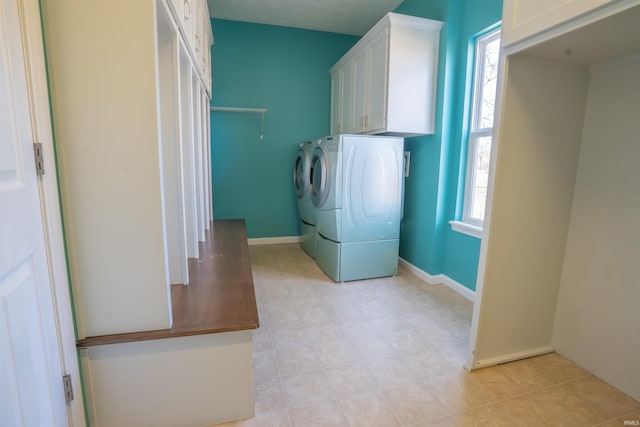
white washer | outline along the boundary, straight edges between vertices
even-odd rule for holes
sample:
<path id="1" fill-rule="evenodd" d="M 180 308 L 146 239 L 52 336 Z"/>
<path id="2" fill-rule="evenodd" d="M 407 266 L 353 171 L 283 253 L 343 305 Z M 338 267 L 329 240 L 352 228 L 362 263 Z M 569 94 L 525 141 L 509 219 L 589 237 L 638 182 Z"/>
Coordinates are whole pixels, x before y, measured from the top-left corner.
<path id="1" fill-rule="evenodd" d="M 315 258 L 315 230 L 316 226 L 315 211 L 311 199 L 311 175 L 312 171 L 311 164 L 311 158 L 313 151 L 318 143 L 314 141 L 306 141 L 301 143 L 295 160 L 293 174 L 294 188 L 297 196 L 298 206 L 301 243 L 302 248 L 311 256 Z"/>
<path id="2" fill-rule="evenodd" d="M 315 208 L 316 222 L 316 259 L 319 266 L 335 281 L 345 281 L 393 275 L 397 273 L 400 222 L 402 213 L 403 187 L 404 139 L 399 137 L 360 135 L 340 135 L 323 138 L 319 143 L 312 156 L 311 200 Z"/>

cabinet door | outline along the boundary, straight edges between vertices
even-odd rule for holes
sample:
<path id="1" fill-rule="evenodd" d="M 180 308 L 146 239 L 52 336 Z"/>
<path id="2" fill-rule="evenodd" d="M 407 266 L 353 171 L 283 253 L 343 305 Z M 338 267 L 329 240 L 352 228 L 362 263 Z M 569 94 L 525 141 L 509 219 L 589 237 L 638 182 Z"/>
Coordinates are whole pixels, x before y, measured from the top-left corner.
<path id="1" fill-rule="evenodd" d="M 369 50 L 366 46 L 354 57 L 353 64 L 354 68 L 353 75 L 353 85 L 354 89 L 353 94 L 354 98 L 353 103 L 353 119 L 352 128 L 350 132 L 355 133 L 359 133 L 365 131 L 365 122 L 367 98 L 367 72 L 369 61 Z"/>
<path id="2" fill-rule="evenodd" d="M 364 121 L 365 131 L 372 131 L 386 128 L 387 96 L 388 72 L 388 28 L 384 28 L 371 42 L 367 49 L 369 57 L 367 75 L 367 89 L 365 115 Z"/>
<path id="3" fill-rule="evenodd" d="M 612 3 L 621 0 L 504 0 L 502 40 L 503 46 L 507 46 L 569 20 L 608 3 Z"/>
<path id="4" fill-rule="evenodd" d="M 212 75 L 211 52 L 211 44 L 210 37 L 207 37 L 207 42 L 205 45 L 206 51 L 205 49 L 203 60 L 204 65 L 203 70 L 205 76 L 206 88 L 211 95 L 212 89 Z"/>
<path id="5" fill-rule="evenodd" d="M 353 133 L 358 131 L 354 124 L 356 121 L 354 114 L 354 94 L 355 90 L 354 83 L 354 78 L 355 64 L 353 60 L 349 60 L 343 67 L 342 74 L 342 111 L 341 128 L 340 133 Z"/>
<path id="6" fill-rule="evenodd" d="M 193 27 L 193 34 L 192 43 L 195 56 L 194 59 L 195 64 L 198 70 L 202 70 L 202 58 L 203 38 L 203 34 L 205 26 L 205 22 L 203 18 L 203 5 L 202 0 L 193 0 L 192 5 L 193 11 L 192 15 Z"/>
<path id="7" fill-rule="evenodd" d="M 194 14 L 195 10 L 194 6 L 195 0 L 182 0 L 183 3 L 181 21 L 182 28 L 184 33 L 185 41 L 193 50 L 193 35 L 195 27 L 194 22 Z"/>
<path id="8" fill-rule="evenodd" d="M 331 117 L 330 134 L 340 134 L 342 130 L 342 113 L 343 95 L 342 91 L 343 73 L 342 68 L 338 68 L 331 76 Z"/>

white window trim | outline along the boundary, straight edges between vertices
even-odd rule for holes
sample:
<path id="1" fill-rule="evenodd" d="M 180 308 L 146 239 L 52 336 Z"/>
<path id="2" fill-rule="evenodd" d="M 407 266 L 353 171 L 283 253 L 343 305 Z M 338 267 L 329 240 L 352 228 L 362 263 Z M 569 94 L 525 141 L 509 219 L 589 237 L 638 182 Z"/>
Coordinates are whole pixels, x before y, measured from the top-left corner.
<path id="1" fill-rule="evenodd" d="M 475 162 L 471 159 L 475 158 L 475 153 L 477 146 L 477 139 L 483 137 L 492 137 L 493 133 L 493 127 L 473 129 L 475 124 L 479 123 L 479 117 L 480 111 L 476 97 L 476 94 L 481 93 L 481 85 L 484 79 L 483 72 L 483 61 L 478 61 L 477 59 L 484 56 L 484 46 L 492 41 L 501 35 L 501 31 L 499 27 L 479 37 L 475 42 L 476 50 L 474 53 L 474 65 L 472 103 L 472 113 L 469 133 L 467 139 L 467 156 L 462 216 L 461 220 L 450 221 L 451 226 L 454 231 L 478 238 L 482 237 L 484 221 L 468 215 L 471 210 L 472 195 L 470 190 L 475 179 Z M 478 42 L 482 42 L 481 50 L 478 47 Z"/>
<path id="2" fill-rule="evenodd" d="M 483 227 L 470 224 L 469 222 L 457 221 L 448 221 L 451 226 L 452 230 L 457 232 L 471 236 L 477 238 L 482 238 L 483 231 Z"/>

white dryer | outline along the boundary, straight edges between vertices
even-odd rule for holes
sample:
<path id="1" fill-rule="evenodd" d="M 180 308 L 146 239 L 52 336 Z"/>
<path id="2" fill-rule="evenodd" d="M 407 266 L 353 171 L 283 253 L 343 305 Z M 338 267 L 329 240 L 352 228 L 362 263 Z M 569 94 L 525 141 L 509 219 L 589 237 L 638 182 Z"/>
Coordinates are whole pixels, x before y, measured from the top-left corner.
<path id="1" fill-rule="evenodd" d="M 335 281 L 345 281 L 393 275 L 397 273 L 399 234 L 403 196 L 403 161 L 404 139 L 400 137 L 357 135 L 337 135 L 320 140 L 312 155 L 311 199 L 315 208 L 316 230 L 316 259 L 320 267 Z"/>
<path id="2" fill-rule="evenodd" d="M 295 159 L 293 175 L 294 188 L 297 196 L 298 206 L 301 243 L 302 248 L 311 256 L 315 258 L 315 230 L 316 224 L 315 213 L 311 199 L 311 159 L 313 151 L 317 144 L 315 141 L 306 141 L 301 143 Z"/>

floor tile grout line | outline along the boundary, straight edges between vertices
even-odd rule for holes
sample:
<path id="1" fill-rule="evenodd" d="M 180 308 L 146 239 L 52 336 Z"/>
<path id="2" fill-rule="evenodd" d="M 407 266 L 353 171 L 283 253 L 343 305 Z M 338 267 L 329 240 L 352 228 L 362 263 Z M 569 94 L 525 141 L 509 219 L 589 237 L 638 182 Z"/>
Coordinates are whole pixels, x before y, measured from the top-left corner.
<path id="1" fill-rule="evenodd" d="M 418 383 L 428 383 L 428 377 L 422 377 L 413 379 L 388 386 L 380 386 L 374 378 L 373 380 L 365 370 L 365 372 L 371 384 L 375 386 L 370 389 L 355 396 L 371 393 L 382 393 L 386 390 L 394 389 L 406 385 Z M 315 370 L 299 372 L 300 373 L 289 374 L 280 376 L 279 378 L 287 377 L 320 373 L 325 381 L 326 383 L 326 377 L 324 373 L 325 369 L 341 368 L 335 366 L 333 367 L 328 367 Z M 287 408 L 293 409 L 306 406 L 310 404 L 290 405 L 286 404 Z M 346 399 L 343 397 L 336 397 L 328 386 L 332 399 L 341 400 Z M 441 378 L 445 376 L 456 374 L 454 372 L 444 375 L 440 375 L 434 378 Z M 486 406 L 496 402 L 491 402 L 487 401 L 485 404 L 477 406 Z M 325 402 L 329 400 L 318 400 L 313 403 Z M 350 365 L 342 367 L 343 368 L 351 367 L 357 365 Z"/>
<path id="2" fill-rule="evenodd" d="M 513 420 L 510 416 L 502 411 L 496 406 L 495 402 L 490 403 L 490 404 L 494 411 L 495 411 L 503 417 L 513 425 L 518 425 L 518 424 L 517 420 Z"/>
<path id="3" fill-rule="evenodd" d="M 501 411 L 496 405 L 507 401 L 528 396 L 539 393 L 574 382 L 582 380 L 586 378 L 593 377 L 597 378 L 593 374 L 589 374 L 547 386 L 537 389 L 529 391 L 523 393 L 519 393 L 494 401 L 490 401 L 490 405 L 503 416 L 512 421 L 507 414 Z M 601 406 L 589 398 L 585 398 L 595 405 L 604 412 L 607 412 Z M 613 420 L 617 419 L 619 417 L 614 417 Z"/>
<path id="4" fill-rule="evenodd" d="M 458 411 L 453 411 L 447 414 L 442 415 L 426 420 L 419 421 L 411 424 L 403 425 L 403 427 L 412 427 L 424 424 L 425 423 L 429 423 L 450 417 L 462 414 L 470 410 L 474 410 L 486 407 L 492 406 L 492 403 L 488 403 Z"/>
<path id="5" fill-rule="evenodd" d="M 349 420 L 344 412 L 343 408 L 339 405 L 337 397 L 335 396 L 333 391 L 327 380 L 326 376 L 324 372 L 325 370 L 322 371 L 321 374 L 323 378 L 331 396 L 332 400 L 348 426 L 350 424 Z"/>
<path id="6" fill-rule="evenodd" d="M 384 393 L 385 392 L 381 391 L 380 394 L 384 400 L 391 410 L 399 425 L 405 427 L 405 426 L 397 413 L 396 409 L 393 406 L 389 401 L 387 397 Z"/>
<path id="7" fill-rule="evenodd" d="M 566 384 L 593 376 L 592 374 L 588 374 L 588 375 L 558 383 L 531 390 L 529 390 L 520 393 L 516 393 L 500 399 L 490 401 L 490 404 L 496 404 L 504 402 L 511 399 L 520 398 L 537 393 L 548 390 L 555 387 L 561 386 Z M 475 390 L 479 392 L 479 388 L 472 381 L 470 385 L 474 386 Z M 493 367 L 483 368 L 484 369 L 489 369 Z M 513 361 L 508 363 L 514 363 Z M 496 366 L 501 366 L 499 365 L 493 365 Z M 516 363 L 519 361 L 515 361 Z"/>

